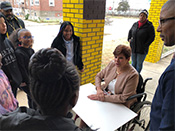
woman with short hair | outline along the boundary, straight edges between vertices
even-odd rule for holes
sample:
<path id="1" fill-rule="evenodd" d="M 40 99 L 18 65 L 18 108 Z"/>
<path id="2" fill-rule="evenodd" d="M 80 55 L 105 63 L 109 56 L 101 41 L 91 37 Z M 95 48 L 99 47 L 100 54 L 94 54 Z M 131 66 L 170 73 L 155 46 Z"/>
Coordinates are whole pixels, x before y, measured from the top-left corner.
<path id="1" fill-rule="evenodd" d="M 130 100 L 131 101 L 126 101 L 127 98 L 131 96 L 136 94 L 136 89 L 138 84 L 139 78 L 139 76 L 137 72 L 129 63 L 131 54 L 131 50 L 130 47 L 124 45 L 120 45 L 116 47 L 113 53 L 114 55 L 114 60 L 113 60 L 101 71 L 96 75 L 95 80 L 95 85 L 97 90 L 97 94 L 93 94 L 89 96 L 88 97 L 93 100 L 97 100 L 106 102 L 119 103 L 126 105 L 128 107 L 130 107 L 135 101 L 136 103 L 136 99 Z M 104 80 L 103 84 L 102 85 L 102 80 Z"/>

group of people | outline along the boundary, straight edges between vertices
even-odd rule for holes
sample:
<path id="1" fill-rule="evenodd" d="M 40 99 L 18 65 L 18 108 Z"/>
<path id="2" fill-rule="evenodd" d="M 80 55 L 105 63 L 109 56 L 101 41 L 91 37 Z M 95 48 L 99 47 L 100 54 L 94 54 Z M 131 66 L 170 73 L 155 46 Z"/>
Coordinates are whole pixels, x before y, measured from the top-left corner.
<path id="1" fill-rule="evenodd" d="M 81 56 L 80 47 L 80 37 L 75 36 L 73 26 L 70 22 L 66 21 L 62 23 L 58 34 L 51 45 L 51 48 L 41 49 L 35 53 L 32 48 L 33 41 L 31 33 L 29 30 L 23 28 L 16 32 L 18 42 L 11 45 L 10 36 L 7 40 L 7 33 L 6 24 L 8 24 L 4 15 L 0 15 L 0 31 L 1 35 L 0 40 L 0 52 L 2 56 L 2 70 L 0 70 L 0 84 L 4 83 L 3 90 L 0 95 L 4 101 L 0 103 L 0 109 L 4 109 L 8 106 L 9 111 L 6 111 L 4 115 L 0 115 L 0 130 L 10 130 L 8 129 L 20 130 L 83 130 L 75 125 L 73 120 L 71 119 L 70 110 L 75 106 L 78 99 L 79 93 L 80 80 L 78 72 L 75 66 L 75 64 L 82 73 L 84 71 L 84 67 Z M 96 100 L 104 102 L 121 103 L 125 105 L 129 108 L 138 99 L 133 99 L 130 101 L 126 101 L 127 98 L 135 94 L 139 79 L 139 74 L 142 68 L 142 65 L 148 51 L 149 46 L 155 37 L 154 28 L 151 22 L 147 20 L 148 13 L 145 9 L 139 15 L 140 20 L 134 24 L 129 32 L 128 39 L 131 47 L 123 45 L 118 45 L 113 52 L 114 58 L 105 68 L 96 75 L 95 82 L 97 93 L 88 96 L 89 99 Z M 159 83 L 153 102 L 151 109 L 150 122 L 150 130 L 175 130 L 174 102 L 175 98 L 174 94 L 175 90 L 174 79 L 175 70 L 174 69 L 175 62 L 173 59 L 171 63 L 160 78 Z M 175 18 L 174 13 L 175 1 L 171 0 L 168 0 L 161 9 L 159 25 L 157 31 L 161 33 L 160 35 L 166 46 L 171 46 L 175 44 L 175 26 L 174 22 Z M 13 87 L 14 83 L 19 86 L 23 87 L 27 87 L 28 92 L 26 91 L 32 102 L 36 103 L 36 108 L 18 107 L 17 101 L 14 96 L 16 96 Z M 129 64 L 130 56 L 132 59 L 132 65 Z M 10 7 L 6 13 L 12 12 Z M 18 20 L 15 16 L 8 20 L 13 19 Z M 1 4 L 1 9 L 6 6 L 2 6 L 3 1 Z M 103 91 L 107 89 L 107 94 Z M 13 86 L 11 91 L 10 85 Z"/>
<path id="2" fill-rule="evenodd" d="M 74 65 L 76 65 L 81 72 L 85 71 L 81 56 L 80 47 L 80 38 L 74 35 L 73 25 L 69 22 L 64 22 L 61 26 L 58 35 L 55 39 L 51 45 L 52 48 L 42 49 L 35 54 L 37 56 L 30 57 L 34 54 L 34 50 L 32 49 L 33 41 L 33 37 L 30 31 L 26 29 L 22 20 L 13 15 L 13 10 L 10 2 L 1 2 L 0 23 L 0 55 L 2 59 L 2 64 L 0 58 L 0 65 L 3 67 L 0 71 L 0 115 L 2 119 L 1 124 L 0 129 L 35 129 L 44 129 L 53 130 L 51 129 L 70 130 L 74 129 L 77 130 L 81 130 L 76 126 L 75 126 L 69 117 L 71 116 L 69 111 L 75 105 L 78 98 L 79 90 L 79 76 L 77 71 Z M 19 107 L 18 109 L 18 103 L 16 99 L 17 91 L 18 87 L 27 93 L 29 108 Z M 19 121 L 13 120 L 15 114 L 21 112 L 25 112 L 24 116 L 17 117 Z M 7 125 L 4 124 L 3 117 L 9 113 L 12 117 L 8 119 Z M 7 126 L 11 120 L 16 123 L 17 122 L 18 124 L 22 122 L 24 124 L 18 126 L 14 125 Z M 34 118 L 30 119 L 31 123 L 26 119 L 29 115 L 33 116 L 31 115 L 35 114 L 36 119 Z M 61 123 L 58 126 L 57 122 Z M 50 87 L 51 85 L 52 89 L 46 87 Z M 26 122 L 24 118 L 27 120 Z M 40 120 L 40 124 L 38 123 Z"/>
<path id="3" fill-rule="evenodd" d="M 33 41 L 32 36 L 30 31 L 24 28 L 24 22 L 20 19 L 13 15 L 13 10 L 11 4 L 8 2 L 3 2 L 1 3 L 0 22 L 1 26 L 0 27 L 0 42 L 1 40 L 0 47 L 0 53 L 2 56 L 2 70 L 6 75 L 8 79 L 10 84 L 4 84 L 2 81 L 1 85 L 5 88 L 1 88 L 2 94 L 6 92 L 9 92 L 5 94 L 12 93 L 7 97 L 13 96 L 16 98 L 17 93 L 17 89 L 19 88 L 25 91 L 27 94 L 29 102 L 29 107 L 33 108 L 32 107 L 33 103 L 31 99 L 29 88 L 29 84 L 28 67 L 29 60 L 34 51 L 31 47 L 32 47 Z M 8 104 L 7 101 L 9 102 L 9 99 L 1 99 L 0 102 Z M 5 89 L 8 89 L 11 88 L 12 92 L 8 91 L 10 90 L 5 91 Z M 15 41 L 13 41 L 9 38 L 9 34 L 13 40 Z M 14 102 L 12 101 L 13 104 L 15 101 L 17 105 L 17 100 L 14 100 Z M 8 106 L 5 107 L 8 113 Z M 4 97 L 4 95 L 1 95 L 1 97 Z M 13 37 L 15 35 L 18 37 Z M 10 104 L 9 107 L 11 106 Z"/>

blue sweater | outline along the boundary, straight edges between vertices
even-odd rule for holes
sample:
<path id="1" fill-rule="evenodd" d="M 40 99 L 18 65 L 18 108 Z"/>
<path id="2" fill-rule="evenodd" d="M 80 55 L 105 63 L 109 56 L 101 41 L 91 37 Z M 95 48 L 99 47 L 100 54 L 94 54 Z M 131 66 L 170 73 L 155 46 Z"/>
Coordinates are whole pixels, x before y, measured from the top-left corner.
<path id="1" fill-rule="evenodd" d="M 175 113 L 174 115 L 175 109 L 174 111 L 175 107 L 175 61 L 172 61 L 170 65 L 169 65 L 161 76 L 159 80 L 159 84 L 156 91 L 155 96 L 154 96 L 151 108 L 150 119 L 150 129 L 151 131 L 160 130 L 175 130 Z"/>

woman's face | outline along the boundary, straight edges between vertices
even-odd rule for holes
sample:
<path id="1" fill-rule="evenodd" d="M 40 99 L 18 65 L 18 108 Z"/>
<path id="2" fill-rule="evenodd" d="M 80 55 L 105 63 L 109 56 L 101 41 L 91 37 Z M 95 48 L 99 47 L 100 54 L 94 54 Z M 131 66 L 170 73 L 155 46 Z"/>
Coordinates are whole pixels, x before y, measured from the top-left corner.
<path id="1" fill-rule="evenodd" d="M 114 59 L 116 66 L 121 68 L 125 66 L 127 63 L 128 65 L 128 63 L 130 59 L 131 58 L 126 59 L 126 58 L 123 54 L 119 54 L 117 57 L 116 55 Z"/>
<path id="2" fill-rule="evenodd" d="M 147 19 L 145 14 L 143 13 L 142 12 L 139 16 L 139 19 L 142 24 L 146 19 Z"/>
<path id="3" fill-rule="evenodd" d="M 67 25 L 65 29 L 63 31 L 63 36 L 65 40 L 71 40 L 72 35 L 73 33 L 71 25 Z"/>
<path id="4" fill-rule="evenodd" d="M 0 20 L 0 32 L 1 34 L 5 34 L 7 30 L 7 25 L 6 27 L 5 21 L 3 17 L 1 17 Z"/>
<path id="5" fill-rule="evenodd" d="M 33 39 L 31 33 L 28 31 L 24 31 L 22 32 L 21 32 L 19 40 L 22 44 L 23 45 L 26 47 L 31 47 L 33 43 Z"/>

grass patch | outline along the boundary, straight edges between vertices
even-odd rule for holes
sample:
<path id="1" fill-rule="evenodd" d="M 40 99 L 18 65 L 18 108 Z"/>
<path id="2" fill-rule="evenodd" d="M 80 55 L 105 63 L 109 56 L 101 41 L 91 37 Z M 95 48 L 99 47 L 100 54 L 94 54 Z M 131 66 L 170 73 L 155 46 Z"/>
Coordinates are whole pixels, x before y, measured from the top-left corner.
<path id="1" fill-rule="evenodd" d="M 102 60 L 101 69 L 104 69 L 111 60 L 114 59 L 113 52 L 118 45 L 120 44 L 127 45 L 129 46 L 129 42 L 125 40 L 127 40 L 127 38 L 121 38 L 121 39 L 109 41 L 104 43 L 103 45 L 102 56 Z M 163 54 L 171 50 L 175 49 L 175 46 L 170 47 L 164 46 L 163 49 L 162 55 Z M 131 64 L 131 59 L 129 63 Z"/>

